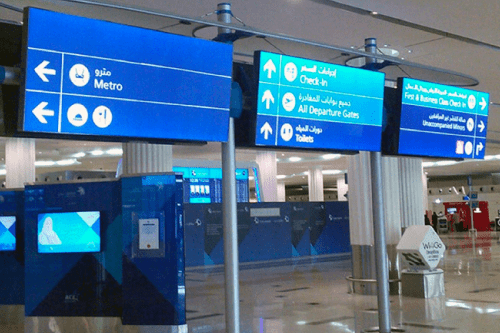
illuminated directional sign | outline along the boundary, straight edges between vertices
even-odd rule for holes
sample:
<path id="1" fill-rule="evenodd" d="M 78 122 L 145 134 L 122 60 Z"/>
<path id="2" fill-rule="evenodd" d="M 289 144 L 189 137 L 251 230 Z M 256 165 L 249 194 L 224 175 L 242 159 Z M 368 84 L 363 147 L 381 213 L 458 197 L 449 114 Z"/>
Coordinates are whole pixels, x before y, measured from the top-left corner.
<path id="1" fill-rule="evenodd" d="M 91 19 L 73 16 L 32 8 L 28 8 L 25 13 L 24 63 L 26 71 L 22 100 L 22 110 L 19 121 L 20 131 L 29 132 L 97 137 L 120 137 L 145 139 L 205 141 L 227 141 L 229 117 L 232 63 L 232 46 L 224 44 Z"/>
<path id="2" fill-rule="evenodd" d="M 384 84 L 384 74 L 370 71 L 260 51 L 256 53 L 254 63 L 259 69 L 259 75 L 255 145 L 356 151 L 360 150 L 371 151 L 380 151 Z"/>
<path id="3" fill-rule="evenodd" d="M 489 97 L 487 93 L 406 78 L 400 78 L 398 82 L 398 88 L 395 92 L 395 98 L 396 102 L 393 107 L 388 108 L 388 121 L 387 136 L 384 132 L 384 152 L 391 154 L 456 158 L 464 158 L 483 159 L 485 154 L 488 115 Z"/>

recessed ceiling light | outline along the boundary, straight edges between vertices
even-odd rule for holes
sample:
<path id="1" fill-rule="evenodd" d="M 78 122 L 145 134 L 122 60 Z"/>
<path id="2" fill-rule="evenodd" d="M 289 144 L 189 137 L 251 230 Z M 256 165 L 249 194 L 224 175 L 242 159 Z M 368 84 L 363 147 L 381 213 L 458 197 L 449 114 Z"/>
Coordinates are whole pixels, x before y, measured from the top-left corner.
<path id="1" fill-rule="evenodd" d="M 324 154 L 326 155 L 322 155 L 322 158 L 326 160 L 336 159 L 341 157 L 341 154 Z"/>
<path id="2" fill-rule="evenodd" d="M 297 162 L 302 160 L 302 158 L 298 157 L 290 157 L 289 160 L 291 162 Z"/>
<path id="3" fill-rule="evenodd" d="M 408 53 L 412 53 L 412 50 L 410 49 L 409 48 Z"/>
<path id="4" fill-rule="evenodd" d="M 456 161 L 439 161 L 435 163 L 438 166 L 444 166 L 453 165 L 457 163 Z"/>
<path id="5" fill-rule="evenodd" d="M 283 179 L 288 177 L 285 175 L 277 175 L 276 178 L 279 179 Z"/>
<path id="6" fill-rule="evenodd" d="M 72 157 L 77 158 L 81 158 L 87 155 L 83 152 L 78 152 L 80 153 L 77 153 L 73 155 L 72 156 Z"/>
<path id="7" fill-rule="evenodd" d="M 78 162 L 74 159 L 67 159 L 63 160 L 60 160 L 55 162 L 57 165 L 62 166 L 66 166 L 71 165 L 76 163 Z"/>
<path id="8" fill-rule="evenodd" d="M 374 15 L 378 15 L 378 12 L 376 11 L 372 11 L 371 14 Z"/>
<path id="9" fill-rule="evenodd" d="M 123 155 L 123 149 L 121 148 L 113 148 L 106 151 L 106 153 L 110 155 L 119 156 Z"/>
<path id="10" fill-rule="evenodd" d="M 44 167 L 48 166 L 52 166 L 56 164 L 55 163 L 54 161 L 35 161 L 35 166 Z"/>
<path id="11" fill-rule="evenodd" d="M 342 170 L 324 170 L 321 172 L 325 175 L 333 175 L 342 173 Z"/>
<path id="12" fill-rule="evenodd" d="M 94 156 L 99 156 L 104 154 L 104 151 L 100 150 L 93 150 L 95 151 L 91 151 L 90 154 Z"/>

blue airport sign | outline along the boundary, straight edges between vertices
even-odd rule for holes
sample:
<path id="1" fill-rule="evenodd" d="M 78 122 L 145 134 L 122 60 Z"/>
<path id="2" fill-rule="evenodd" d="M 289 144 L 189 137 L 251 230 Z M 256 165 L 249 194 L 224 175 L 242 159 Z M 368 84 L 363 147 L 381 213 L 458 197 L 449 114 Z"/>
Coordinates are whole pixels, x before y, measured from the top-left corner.
<path id="1" fill-rule="evenodd" d="M 59 13 L 29 7 L 25 12 L 25 35 L 24 54 L 26 74 L 21 102 L 23 106 L 19 121 L 20 130 L 26 132 L 97 137 L 115 137 L 177 141 L 227 141 L 229 117 L 232 64 L 232 45 L 225 44 Z"/>
<path id="2" fill-rule="evenodd" d="M 256 129 L 255 145 L 297 148 L 309 148 L 329 150 L 368 151 L 381 151 L 381 141 L 384 86 L 385 75 L 381 73 L 260 51 L 256 53 L 254 63 L 259 69 Z"/>
<path id="3" fill-rule="evenodd" d="M 487 93 L 411 79 L 405 78 L 399 80 L 398 86 L 401 92 L 401 106 L 398 153 L 402 155 L 430 156 L 437 157 L 483 159 L 485 154 L 488 115 L 489 97 Z"/>

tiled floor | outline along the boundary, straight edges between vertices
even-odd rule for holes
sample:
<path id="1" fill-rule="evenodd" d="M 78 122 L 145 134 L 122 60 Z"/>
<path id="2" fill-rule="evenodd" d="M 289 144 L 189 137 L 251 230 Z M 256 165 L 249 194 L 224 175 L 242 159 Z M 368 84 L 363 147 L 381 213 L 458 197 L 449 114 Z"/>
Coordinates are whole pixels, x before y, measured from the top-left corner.
<path id="1" fill-rule="evenodd" d="M 265 267 L 244 264 L 240 272 L 240 312 L 241 332 L 270 333 L 317 332 L 358 332 L 378 325 L 377 297 L 349 294 L 345 277 L 351 275 L 351 261 L 346 259 L 333 262 L 304 262 L 273 267 Z M 417 333 L 446 332 L 460 333 L 479 332 L 500 332 L 500 244 L 497 233 L 480 233 L 474 243 L 466 232 L 441 236 L 448 248 L 439 266 L 444 270 L 446 296 L 438 298 L 424 299 L 396 296 L 390 296 L 393 326 L 405 331 Z M 186 276 L 187 292 L 187 315 L 189 332 L 225 332 L 224 297 L 224 276 L 221 266 L 210 269 L 188 269 Z M 88 319 L 93 323 L 92 329 L 82 327 L 82 318 L 63 318 L 51 319 L 59 323 L 60 329 L 54 330 L 47 318 L 48 325 L 41 325 L 42 321 L 36 321 L 38 328 L 31 331 L 47 333 L 102 333 L 154 332 L 149 329 L 125 327 L 120 324 L 119 318 Z M 23 321 L 22 308 L 11 312 L 0 312 L 0 333 L 21 333 L 24 325 L 11 325 L 6 322 Z"/>
<path id="2" fill-rule="evenodd" d="M 378 325 L 377 296 L 349 295 L 345 277 L 351 275 L 351 262 L 346 260 L 339 262 L 310 263 L 269 268 L 246 269 L 240 270 L 240 294 L 241 332 L 289 333 L 294 332 L 357 332 Z M 390 296 L 393 326 L 408 332 L 457 332 L 500 332 L 500 248 L 497 233 L 480 233 L 474 244 L 466 232 L 441 236 L 448 248 L 439 267 L 445 271 L 445 297 L 422 299 L 399 296 Z M 189 270 L 187 274 L 187 313 L 189 332 L 225 332 L 223 272 L 218 271 Z"/>

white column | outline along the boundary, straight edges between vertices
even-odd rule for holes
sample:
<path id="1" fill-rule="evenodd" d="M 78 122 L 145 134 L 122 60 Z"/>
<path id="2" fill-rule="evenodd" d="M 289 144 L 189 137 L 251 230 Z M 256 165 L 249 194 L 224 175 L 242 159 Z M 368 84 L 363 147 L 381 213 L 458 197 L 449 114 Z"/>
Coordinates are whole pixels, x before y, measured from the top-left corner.
<path id="1" fill-rule="evenodd" d="M 429 210 L 428 197 L 428 180 L 427 176 L 424 171 L 422 165 L 422 183 L 423 199 L 424 211 L 425 211 Z"/>
<path id="2" fill-rule="evenodd" d="M 345 178 L 346 177 L 337 179 L 337 185 L 338 201 L 347 201 L 348 199 L 346 195 L 348 192 L 348 184 L 346 184 L 345 179 Z"/>
<path id="3" fill-rule="evenodd" d="M 35 182 L 35 158 L 36 154 L 35 147 L 35 139 L 19 138 L 8 138 L 5 145 L 6 177 L 6 188 L 23 188 L 26 182 Z"/>
<path id="4" fill-rule="evenodd" d="M 374 241 L 373 236 L 373 214 L 371 192 L 371 178 L 370 153 L 361 151 L 359 155 L 351 156 L 349 160 L 348 178 L 349 184 L 349 213 L 350 231 L 353 260 L 353 277 L 359 279 L 375 279 Z M 398 158 L 382 157 L 382 188 L 384 199 L 384 216 L 389 264 L 389 279 L 397 279 L 399 275 L 399 265 L 395 248 L 401 236 L 400 199 L 398 168 Z M 355 292 L 366 294 L 375 294 L 376 287 L 361 283 L 355 283 Z M 397 284 L 391 284 L 391 295 L 399 292 Z"/>
<path id="5" fill-rule="evenodd" d="M 256 161 L 259 167 L 262 202 L 274 202 L 278 201 L 277 186 L 277 169 L 276 152 L 258 151 L 256 157 Z"/>
<path id="6" fill-rule="evenodd" d="M 402 226 L 406 228 L 413 225 L 424 225 L 424 211 L 422 172 L 422 158 L 408 158 L 406 157 L 399 160 L 400 178 L 400 188 L 401 214 Z"/>
<path id="7" fill-rule="evenodd" d="M 322 168 L 323 167 L 320 166 L 309 169 L 308 174 L 308 182 L 309 202 L 324 202 L 324 188 L 323 179 Z"/>
<path id="8" fill-rule="evenodd" d="M 348 177 L 349 185 L 349 212 L 350 234 L 351 245 L 373 246 L 373 225 L 372 212 L 371 189 L 370 160 L 369 152 L 360 152 L 359 154 L 349 157 Z"/>
<path id="9" fill-rule="evenodd" d="M 143 143 L 132 142 L 123 144 L 123 174 L 151 173 L 164 172 L 172 172 L 172 146 L 168 145 L 153 144 Z"/>
<path id="10" fill-rule="evenodd" d="M 285 202 L 286 200 L 285 184 L 281 182 L 280 181 L 277 185 L 277 201 L 280 202 Z"/>
<path id="11" fill-rule="evenodd" d="M 399 174 L 399 158 L 393 157 L 382 157 L 382 189 L 384 197 L 384 203 L 386 239 L 387 245 L 391 245 L 395 246 L 398 244 L 401 237 L 401 215 L 399 203 L 400 199 Z"/>

